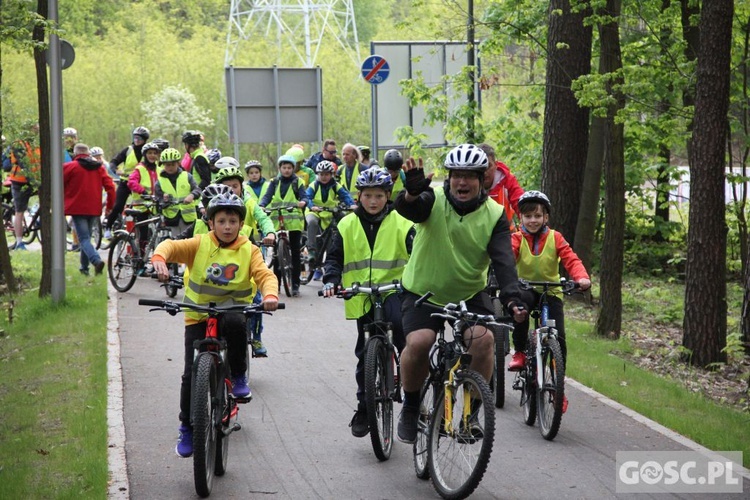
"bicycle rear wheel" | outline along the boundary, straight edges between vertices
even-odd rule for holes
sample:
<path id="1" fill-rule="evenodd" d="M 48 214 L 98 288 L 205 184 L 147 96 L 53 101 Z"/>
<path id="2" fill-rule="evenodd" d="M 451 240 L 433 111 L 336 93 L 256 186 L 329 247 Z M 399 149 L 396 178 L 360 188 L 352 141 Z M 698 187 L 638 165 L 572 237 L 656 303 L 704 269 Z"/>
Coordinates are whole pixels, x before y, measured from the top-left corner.
<path id="1" fill-rule="evenodd" d="M 277 264 L 278 270 L 283 287 L 287 297 L 292 297 L 292 273 L 291 250 L 288 240 L 281 239 L 278 241 L 277 254 Z"/>
<path id="2" fill-rule="evenodd" d="M 96 218 L 95 222 L 91 228 L 91 234 L 90 236 L 91 242 L 95 249 L 99 250 L 101 248 L 102 240 L 102 227 L 100 218 Z"/>
<path id="3" fill-rule="evenodd" d="M 388 364 L 390 360 L 390 353 L 381 337 L 372 336 L 367 343 L 365 359 L 365 398 L 370 436 L 375 455 L 381 461 L 389 460 L 393 442 L 393 401 L 390 396 L 392 382 L 388 376 Z"/>
<path id="4" fill-rule="evenodd" d="M 429 379 L 425 381 L 421 390 L 420 405 L 420 414 L 419 418 L 417 440 L 413 447 L 413 455 L 415 472 L 417 477 L 421 479 L 427 479 L 430 477 L 428 463 L 428 447 L 431 424 L 430 423 L 433 417 L 436 387 L 436 385 Z"/>
<path id="5" fill-rule="evenodd" d="M 24 212 L 23 225 L 23 233 L 22 240 L 24 244 L 31 244 L 39 236 L 41 231 L 41 226 L 37 224 L 39 223 L 39 219 L 34 220 L 34 216 L 28 209 Z M 41 236 L 39 239 L 41 244 Z"/>
<path id="6" fill-rule="evenodd" d="M 444 388 L 440 390 L 431 425 L 428 453 L 431 480 L 437 492 L 445 499 L 462 499 L 470 495 L 479 484 L 487 468 L 492 450 L 494 440 L 495 416 L 492 403 L 493 397 L 488 385 L 480 374 L 472 370 L 461 370 L 456 374 L 452 398 L 452 414 L 445 415 L 446 404 L 442 404 L 446 394 Z"/>
<path id="7" fill-rule="evenodd" d="M 108 262 L 108 276 L 114 288 L 120 292 L 126 292 L 131 289 L 135 282 L 137 277 L 137 270 L 140 263 L 137 245 L 133 239 L 123 236 L 118 236 L 113 240 L 109 249 Z"/>
<path id="8" fill-rule="evenodd" d="M 205 498 L 210 495 L 213 482 L 217 452 L 217 437 L 215 395 L 217 380 L 216 366 L 212 355 L 208 353 L 201 353 L 195 361 L 196 365 L 193 382 L 192 396 L 193 454 L 194 483 L 197 495 Z"/>
<path id="9" fill-rule="evenodd" d="M 565 369 L 560 346 L 558 340 L 553 337 L 549 337 L 545 348 L 542 354 L 542 366 L 537 368 L 542 370 L 543 384 L 537 391 L 537 409 L 539 420 L 539 426 L 541 434 L 546 440 L 554 440 L 559 430 L 561 422 L 563 405 Z"/>

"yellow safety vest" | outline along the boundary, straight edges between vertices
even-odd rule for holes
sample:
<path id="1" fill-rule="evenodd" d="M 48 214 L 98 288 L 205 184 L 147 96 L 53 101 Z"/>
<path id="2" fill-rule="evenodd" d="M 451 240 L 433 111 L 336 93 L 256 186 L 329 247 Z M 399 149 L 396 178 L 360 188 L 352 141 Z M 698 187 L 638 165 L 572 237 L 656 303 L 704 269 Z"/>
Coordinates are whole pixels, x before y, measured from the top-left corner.
<path id="1" fill-rule="evenodd" d="M 170 195 L 174 198 L 183 198 L 191 194 L 191 190 L 189 180 L 188 173 L 182 170 L 176 180 L 176 188 L 169 179 L 162 179 L 160 174 L 158 182 L 161 188 L 164 193 Z M 169 206 L 163 209 L 163 214 L 166 218 L 173 219 L 179 214 L 186 223 L 194 222 L 197 218 L 197 214 L 196 210 L 197 202 L 195 201 L 191 203 L 184 203 Z"/>
<path id="2" fill-rule="evenodd" d="M 353 200 L 358 201 L 358 191 L 356 187 L 356 179 L 363 169 L 360 163 L 356 162 L 353 169 L 351 179 L 347 184 L 346 177 L 346 171 L 347 167 L 345 163 L 338 167 L 338 172 L 340 172 L 340 176 L 338 180 L 347 190 L 351 195 Z"/>
<path id="3" fill-rule="evenodd" d="M 555 231 L 550 229 L 547 236 L 544 247 L 538 255 L 534 255 L 526 238 L 522 235 L 517 260 L 517 271 L 519 277 L 530 281 L 545 281 L 556 282 L 560 281 L 559 268 L 559 258 L 556 247 L 555 238 Z M 549 291 L 550 295 L 560 296 L 559 289 L 554 288 Z M 536 290 L 540 292 L 544 289 L 537 286 Z"/>
<path id="4" fill-rule="evenodd" d="M 149 171 L 143 164 L 139 163 L 134 169 L 139 171 L 140 179 L 139 184 L 145 189 L 145 193 L 149 195 L 153 194 L 151 178 Z M 136 192 L 131 192 L 131 198 L 133 205 L 133 209 L 143 212 L 147 211 L 147 207 L 143 206 L 144 201 L 141 194 Z"/>
<path id="5" fill-rule="evenodd" d="M 339 203 L 338 194 L 338 190 L 342 187 L 339 183 L 334 181 L 334 186 L 331 187 L 328 192 L 328 196 L 325 203 L 322 198 L 322 188 L 317 180 L 310 185 L 314 192 L 313 201 L 314 206 L 330 208 L 336 207 Z M 311 212 L 311 213 L 320 219 L 321 229 L 325 230 L 329 225 L 333 217 L 332 213 L 327 211 L 319 212 Z"/>
<path id="6" fill-rule="evenodd" d="M 371 252 L 367 236 L 357 215 L 349 214 L 340 221 L 338 228 L 343 241 L 344 257 L 342 283 L 346 288 L 357 282 L 364 286 L 389 284 L 394 280 L 400 280 L 409 257 L 406 245 L 406 237 L 412 227 L 412 223 L 393 210 L 381 223 Z M 346 319 L 356 319 L 367 313 L 372 307 L 371 299 L 364 295 L 358 295 L 345 302 Z"/>
<path id="7" fill-rule="evenodd" d="M 279 180 L 272 198 L 267 208 L 276 208 L 283 207 L 296 209 L 292 211 L 284 211 L 283 215 L 285 222 L 285 226 L 288 231 L 302 231 L 304 228 L 304 218 L 302 210 L 297 207 L 298 200 L 295 189 L 298 189 L 300 180 L 296 180 L 292 182 L 283 198 L 281 196 L 281 181 Z M 278 212 L 274 212 L 268 215 L 273 222 L 276 230 L 279 230 Z"/>
<path id="8" fill-rule="evenodd" d="M 121 181 L 127 182 L 130 175 L 135 169 L 139 163 L 134 150 L 132 144 L 128 149 L 125 160 L 122 165 L 122 169 L 124 174 L 120 176 Z"/>
<path id="9" fill-rule="evenodd" d="M 184 302 L 203 305 L 213 302 L 218 305 L 251 304 L 256 292 L 250 273 L 250 263 L 252 259 L 252 253 L 260 250 L 249 241 L 235 249 L 220 248 L 209 235 L 199 235 L 200 243 L 186 284 Z M 208 315 L 191 311 L 185 311 L 185 318 L 199 322 L 205 320 Z"/>

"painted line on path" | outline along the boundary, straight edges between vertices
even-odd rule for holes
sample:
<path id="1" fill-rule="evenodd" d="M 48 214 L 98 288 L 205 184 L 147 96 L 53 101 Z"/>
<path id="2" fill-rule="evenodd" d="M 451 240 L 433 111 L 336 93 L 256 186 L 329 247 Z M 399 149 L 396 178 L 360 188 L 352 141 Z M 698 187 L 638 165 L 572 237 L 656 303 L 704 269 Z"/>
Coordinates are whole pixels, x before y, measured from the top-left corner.
<path id="1" fill-rule="evenodd" d="M 104 276 L 107 280 L 108 302 L 107 340 L 108 352 L 107 368 L 108 376 L 107 420 L 108 426 L 108 466 L 109 470 L 108 499 L 129 499 L 130 495 L 125 448 L 125 434 L 122 367 L 120 359 L 120 344 L 118 310 L 118 294 L 111 284 L 105 272 Z"/>

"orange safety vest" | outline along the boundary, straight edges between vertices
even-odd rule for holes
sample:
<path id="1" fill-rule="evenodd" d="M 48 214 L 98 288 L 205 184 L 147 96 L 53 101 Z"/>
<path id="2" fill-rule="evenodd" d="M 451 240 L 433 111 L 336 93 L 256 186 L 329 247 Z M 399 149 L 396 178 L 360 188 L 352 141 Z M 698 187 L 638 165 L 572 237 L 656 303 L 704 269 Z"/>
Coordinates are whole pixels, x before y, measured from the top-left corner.
<path id="1" fill-rule="evenodd" d="M 31 173 L 36 178 L 41 166 L 41 155 L 39 147 L 33 148 L 31 144 L 27 141 L 17 141 L 22 143 L 26 150 L 26 160 L 30 166 L 28 173 Z M 12 165 L 12 169 L 8 177 L 12 181 L 20 183 L 25 183 L 29 182 L 26 169 L 19 162 L 15 155 L 14 149 L 11 148 L 10 153 L 10 157 Z"/>

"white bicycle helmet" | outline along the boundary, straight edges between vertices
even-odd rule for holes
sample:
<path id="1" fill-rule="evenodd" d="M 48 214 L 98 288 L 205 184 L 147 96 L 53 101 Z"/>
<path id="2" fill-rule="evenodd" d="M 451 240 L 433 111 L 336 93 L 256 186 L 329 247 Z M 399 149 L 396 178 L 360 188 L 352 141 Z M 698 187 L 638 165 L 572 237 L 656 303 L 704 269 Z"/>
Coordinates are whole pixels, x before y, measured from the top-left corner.
<path id="1" fill-rule="evenodd" d="M 336 170 L 335 165 L 333 162 L 326 160 L 322 160 L 315 166 L 315 172 L 319 174 L 320 173 L 332 173 Z"/>
<path id="2" fill-rule="evenodd" d="M 489 165 L 487 156 L 481 148 L 472 144 L 462 144 L 453 148 L 446 157 L 444 164 L 445 168 L 449 170 L 459 170 L 481 172 L 486 171 Z"/>
<path id="3" fill-rule="evenodd" d="M 93 156 L 99 156 L 104 154 L 103 149 L 100 147 L 92 147 L 90 150 L 90 155 Z"/>
<path id="4" fill-rule="evenodd" d="M 68 127 L 63 129 L 63 137 L 76 137 L 78 136 L 76 128 Z"/>
<path id="5" fill-rule="evenodd" d="M 216 161 L 215 165 L 218 169 L 222 169 L 233 168 L 239 169 L 240 167 L 239 161 L 232 157 L 228 156 L 223 156 Z"/>
<path id="6" fill-rule="evenodd" d="M 538 203 L 543 205 L 546 209 L 548 214 L 551 214 L 551 203 L 548 197 L 540 191 L 532 190 L 531 191 L 527 191 L 519 198 L 518 203 L 519 211 L 522 211 L 522 207 L 526 204 L 531 203 Z"/>

